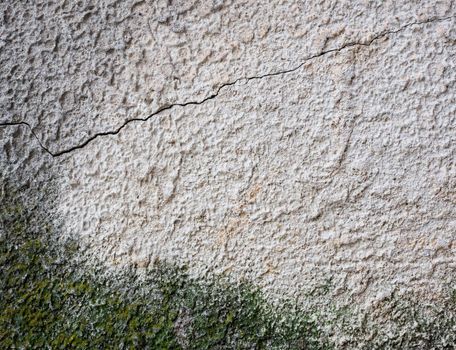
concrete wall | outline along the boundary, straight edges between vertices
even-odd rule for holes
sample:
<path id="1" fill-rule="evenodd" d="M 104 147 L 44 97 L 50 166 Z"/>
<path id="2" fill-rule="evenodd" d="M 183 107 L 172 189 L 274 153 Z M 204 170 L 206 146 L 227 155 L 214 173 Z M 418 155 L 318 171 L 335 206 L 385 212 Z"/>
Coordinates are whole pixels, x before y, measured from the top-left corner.
<path id="1" fill-rule="evenodd" d="M 272 298 L 288 296 L 302 298 L 304 292 L 333 278 L 332 298 L 371 304 L 399 291 L 414 291 L 432 299 L 456 274 L 456 6 L 453 1 L 220 1 L 194 1 L 5 1 L 0 4 L 0 166 L 24 182 L 55 180 L 59 183 L 59 209 L 67 234 L 81 237 L 95 256 L 118 268 L 132 263 L 143 269 L 158 259 L 188 265 L 193 275 L 224 274 L 234 279 L 246 279 L 263 287 Z"/>

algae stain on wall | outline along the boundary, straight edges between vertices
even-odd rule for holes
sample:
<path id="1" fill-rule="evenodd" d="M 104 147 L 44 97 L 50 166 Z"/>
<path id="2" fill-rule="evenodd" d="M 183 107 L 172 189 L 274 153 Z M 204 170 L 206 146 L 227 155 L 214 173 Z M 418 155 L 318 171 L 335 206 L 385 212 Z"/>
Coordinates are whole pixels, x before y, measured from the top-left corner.
<path id="1" fill-rule="evenodd" d="M 191 279 L 182 268 L 160 264 L 147 271 L 147 275 L 140 276 L 133 271 L 109 273 L 101 267 L 87 261 L 76 240 L 63 240 L 46 218 L 50 213 L 42 209 L 46 204 L 38 193 L 22 188 L 21 193 L 8 181 L 3 179 L 1 197 L 1 216 L 0 259 L 1 263 L 0 304 L 0 344 L 2 348 L 71 348 L 78 349 L 99 348 L 174 348 L 197 349 L 232 348 L 304 348 L 321 349 L 330 347 L 326 339 L 322 339 L 318 324 L 309 318 L 308 314 L 290 305 L 278 307 L 268 303 L 259 290 L 247 284 L 231 285 L 222 279 L 204 280 Z"/>
<path id="2" fill-rule="evenodd" d="M 96 262 L 76 239 L 62 237 L 53 209 L 57 193 L 51 186 L 37 188 L 32 185 L 18 187 L 16 180 L 3 176 L 1 185 L 0 236 L 0 345 L 4 348 L 34 348 L 39 347 L 84 349 L 101 347 L 108 348 L 174 348 L 193 349 L 238 348 L 253 349 L 408 348 L 450 348 L 455 344 L 456 310 L 456 289 L 454 284 L 449 284 L 443 297 L 430 303 L 424 303 L 415 295 L 392 295 L 366 312 L 360 312 L 353 303 L 350 307 L 338 307 L 328 292 L 335 287 L 330 280 L 306 295 L 310 308 L 284 297 L 271 305 L 260 289 L 249 283 L 232 283 L 222 276 L 207 275 L 205 279 L 190 277 L 185 268 L 156 262 L 146 270 L 107 270 L 101 261 Z"/>

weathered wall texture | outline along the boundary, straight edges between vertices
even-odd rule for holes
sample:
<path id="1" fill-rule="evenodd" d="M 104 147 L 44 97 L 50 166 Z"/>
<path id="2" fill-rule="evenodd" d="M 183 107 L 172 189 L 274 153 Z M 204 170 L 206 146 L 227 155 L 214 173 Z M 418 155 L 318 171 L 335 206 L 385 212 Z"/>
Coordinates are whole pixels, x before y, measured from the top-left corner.
<path id="1" fill-rule="evenodd" d="M 193 274 L 225 273 L 236 279 L 245 278 L 264 287 L 272 295 L 300 296 L 300 292 L 333 276 L 336 288 L 333 294 L 368 302 L 383 298 L 396 289 L 437 293 L 442 285 L 455 275 L 456 265 L 456 5 L 451 0 L 418 2 L 376 1 L 274 1 L 202 1 L 153 2 L 149 1 L 35 1 L 30 3 L 7 1 L 0 4 L 0 117 L 1 167 L 27 180 L 39 181 L 50 171 L 60 184 L 60 209 L 68 234 L 80 236 L 98 256 L 114 266 L 134 263 L 142 267 L 157 259 L 187 264 Z"/>

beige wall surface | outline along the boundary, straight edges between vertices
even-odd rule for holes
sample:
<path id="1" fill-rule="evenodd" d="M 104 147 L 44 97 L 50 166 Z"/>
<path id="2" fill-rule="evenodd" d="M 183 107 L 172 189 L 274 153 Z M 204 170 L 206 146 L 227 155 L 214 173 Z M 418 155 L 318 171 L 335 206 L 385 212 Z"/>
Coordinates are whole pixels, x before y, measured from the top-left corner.
<path id="1" fill-rule="evenodd" d="M 119 268 L 133 263 L 142 268 L 158 260 L 187 265 L 193 275 L 202 276 L 212 273 L 248 280 L 262 287 L 273 298 L 288 296 L 301 298 L 304 291 L 331 278 L 335 286 L 331 297 L 371 304 L 399 290 L 413 290 L 432 297 L 455 275 L 456 256 L 456 6 L 453 1 L 190 1 L 3 1 L 0 6 L 0 167 L 24 181 L 45 181 L 51 175 L 58 183 L 60 200 L 57 206 L 66 234 L 80 238 L 97 258 Z"/>

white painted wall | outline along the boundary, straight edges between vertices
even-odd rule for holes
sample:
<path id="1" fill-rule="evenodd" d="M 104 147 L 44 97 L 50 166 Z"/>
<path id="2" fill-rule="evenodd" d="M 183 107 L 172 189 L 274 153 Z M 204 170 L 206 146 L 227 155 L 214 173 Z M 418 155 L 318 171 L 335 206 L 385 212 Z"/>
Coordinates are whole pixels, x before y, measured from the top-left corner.
<path id="1" fill-rule="evenodd" d="M 0 166 L 24 180 L 41 181 L 51 174 L 58 180 L 61 202 L 57 204 L 67 232 L 91 244 L 94 255 L 110 265 L 136 264 L 143 268 L 157 259 L 189 265 L 191 273 L 202 276 L 209 272 L 252 280 L 274 296 L 303 296 L 303 291 L 332 277 L 334 282 L 333 296 L 370 303 L 398 290 L 413 290 L 433 297 L 456 270 L 456 8 L 452 1 L 401 2 L 393 1 L 297 1 L 191 2 L 109 1 L 19 2 L 8 1 L 0 4 L 0 145 Z"/>

